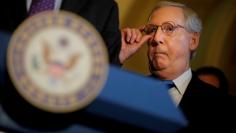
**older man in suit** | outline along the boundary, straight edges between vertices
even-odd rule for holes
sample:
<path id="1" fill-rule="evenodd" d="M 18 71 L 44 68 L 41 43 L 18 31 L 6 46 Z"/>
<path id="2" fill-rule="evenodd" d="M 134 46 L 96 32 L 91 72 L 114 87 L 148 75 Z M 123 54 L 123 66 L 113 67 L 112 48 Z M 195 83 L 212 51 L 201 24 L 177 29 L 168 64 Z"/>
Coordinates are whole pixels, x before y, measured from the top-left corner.
<path id="1" fill-rule="evenodd" d="M 174 2 L 160 1 L 150 14 L 148 23 L 142 29 L 126 28 L 122 31 L 123 35 L 122 37 L 123 43 L 126 43 L 130 45 L 141 45 L 145 42 L 148 42 L 148 49 L 149 67 L 152 74 L 151 76 L 157 79 L 171 81 L 175 84 L 168 90 L 171 96 L 178 107 L 182 110 L 189 122 L 189 126 L 182 131 L 193 132 L 199 132 L 217 130 L 228 131 L 230 126 L 229 119 L 235 114 L 231 112 L 232 110 L 231 101 L 229 97 L 218 91 L 212 86 L 201 81 L 192 71 L 190 67 L 190 61 L 194 54 L 199 44 L 199 40 L 202 27 L 201 22 L 197 15 L 194 11 L 183 4 Z M 143 35 L 140 33 L 142 32 L 147 33 Z"/>

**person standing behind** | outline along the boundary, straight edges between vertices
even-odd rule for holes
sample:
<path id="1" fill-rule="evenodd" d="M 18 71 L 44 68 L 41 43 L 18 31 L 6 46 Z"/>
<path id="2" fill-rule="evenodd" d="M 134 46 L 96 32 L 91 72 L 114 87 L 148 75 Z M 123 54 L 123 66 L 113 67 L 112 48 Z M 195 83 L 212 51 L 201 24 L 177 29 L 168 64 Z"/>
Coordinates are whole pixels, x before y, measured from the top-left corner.
<path id="1" fill-rule="evenodd" d="M 226 76 L 223 71 L 218 68 L 211 66 L 205 66 L 198 68 L 196 71 L 196 73 L 201 80 L 205 82 L 214 86 L 224 93 L 228 93 L 228 80 Z"/>
<path id="2" fill-rule="evenodd" d="M 126 28 L 122 30 L 122 37 L 123 43 L 129 44 L 130 46 L 135 45 L 142 45 L 146 42 L 148 42 L 148 50 L 149 68 L 151 73 L 151 77 L 161 80 L 170 80 L 174 82 L 174 87 L 170 88 L 169 92 L 177 107 L 181 109 L 189 122 L 188 127 L 179 132 L 192 132 L 215 131 L 226 131 L 230 130 L 230 118 L 235 115 L 231 109 L 231 101 L 229 101 L 228 96 L 218 91 L 212 86 L 201 81 L 194 72 L 190 69 L 190 62 L 198 46 L 202 27 L 201 21 L 193 10 L 181 3 L 166 1 L 160 1 L 152 11 L 146 25 L 140 29 L 132 28 Z M 141 32 L 147 33 L 144 36 Z"/>

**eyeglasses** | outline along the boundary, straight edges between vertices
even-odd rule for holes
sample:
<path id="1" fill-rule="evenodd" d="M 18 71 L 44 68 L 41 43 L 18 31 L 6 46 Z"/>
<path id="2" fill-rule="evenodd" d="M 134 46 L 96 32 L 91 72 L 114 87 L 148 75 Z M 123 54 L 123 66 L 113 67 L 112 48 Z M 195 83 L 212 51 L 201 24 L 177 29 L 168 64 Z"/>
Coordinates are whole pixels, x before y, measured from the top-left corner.
<path id="1" fill-rule="evenodd" d="M 160 25 L 148 24 L 144 27 L 143 32 L 149 35 L 155 34 L 160 26 L 160 29 L 161 27 L 162 32 L 168 35 L 170 35 L 174 32 L 176 28 L 184 28 L 184 29 L 186 28 L 180 25 L 175 25 L 174 22 L 168 21 L 169 22 L 165 22 Z"/>

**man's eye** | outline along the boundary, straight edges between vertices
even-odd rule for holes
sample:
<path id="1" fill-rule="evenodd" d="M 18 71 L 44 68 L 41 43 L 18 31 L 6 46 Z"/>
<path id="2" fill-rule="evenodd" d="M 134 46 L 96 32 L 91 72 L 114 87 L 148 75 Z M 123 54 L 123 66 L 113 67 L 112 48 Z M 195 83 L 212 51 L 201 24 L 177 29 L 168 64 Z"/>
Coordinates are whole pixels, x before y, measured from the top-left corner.
<path id="1" fill-rule="evenodd" d="M 144 29 L 144 33 L 148 34 L 152 34 L 156 32 L 156 26 L 151 24 L 147 24 L 149 25 L 146 25 Z"/>
<path id="2" fill-rule="evenodd" d="M 151 34 L 156 32 L 157 28 L 154 26 L 148 26 L 145 30 L 144 32 L 147 34 Z"/>
<path id="3" fill-rule="evenodd" d="M 164 31 L 167 32 L 173 32 L 174 28 L 172 25 L 164 25 L 163 28 Z"/>
<path id="4" fill-rule="evenodd" d="M 152 33 L 156 32 L 156 28 L 155 27 L 151 27 L 153 28 L 150 28 L 149 32 Z"/>

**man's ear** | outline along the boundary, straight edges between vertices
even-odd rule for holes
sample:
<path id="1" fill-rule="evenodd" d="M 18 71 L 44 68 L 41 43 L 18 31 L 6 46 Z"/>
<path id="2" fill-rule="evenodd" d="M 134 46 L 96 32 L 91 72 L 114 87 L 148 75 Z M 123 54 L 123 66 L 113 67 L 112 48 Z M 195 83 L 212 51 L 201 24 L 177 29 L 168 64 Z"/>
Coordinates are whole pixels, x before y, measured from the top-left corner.
<path id="1" fill-rule="evenodd" d="M 195 51 L 197 48 L 199 44 L 200 34 L 201 33 L 195 32 L 193 34 L 192 32 L 192 37 L 190 41 L 190 49 L 191 51 Z"/>

